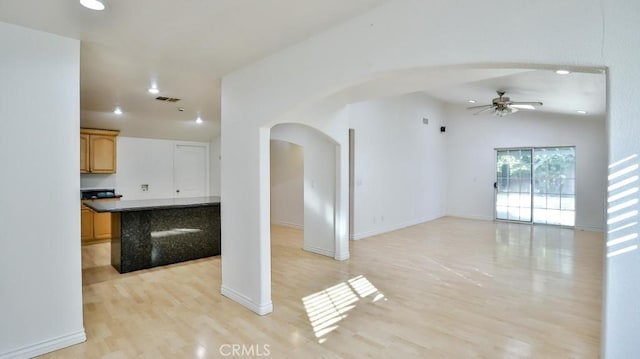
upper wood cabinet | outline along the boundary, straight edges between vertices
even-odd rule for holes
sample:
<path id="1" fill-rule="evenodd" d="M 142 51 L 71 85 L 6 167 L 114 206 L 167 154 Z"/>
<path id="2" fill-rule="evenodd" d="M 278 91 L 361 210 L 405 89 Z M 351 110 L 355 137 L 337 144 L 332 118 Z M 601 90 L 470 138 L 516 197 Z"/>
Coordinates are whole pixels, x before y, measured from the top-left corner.
<path id="1" fill-rule="evenodd" d="M 89 135 L 87 134 L 81 134 L 80 137 L 80 173 L 88 173 L 89 171 Z"/>
<path id="2" fill-rule="evenodd" d="M 80 173 L 116 173 L 117 145 L 117 137 L 119 131 L 106 130 L 86 129 L 82 128 L 80 135 Z"/>

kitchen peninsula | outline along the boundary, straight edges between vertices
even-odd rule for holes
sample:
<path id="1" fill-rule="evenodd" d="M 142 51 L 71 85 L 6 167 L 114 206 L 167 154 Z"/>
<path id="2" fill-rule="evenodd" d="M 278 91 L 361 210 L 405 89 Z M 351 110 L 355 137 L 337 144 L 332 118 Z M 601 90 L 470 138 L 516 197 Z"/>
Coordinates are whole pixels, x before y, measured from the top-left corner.
<path id="1" fill-rule="evenodd" d="M 98 213 L 110 212 L 112 217 L 111 262 L 113 267 L 122 273 L 212 256 L 219 255 L 221 250 L 220 197 L 213 196 L 209 197 L 183 198 L 141 200 L 127 200 L 116 202 L 98 202 L 85 204 Z"/>

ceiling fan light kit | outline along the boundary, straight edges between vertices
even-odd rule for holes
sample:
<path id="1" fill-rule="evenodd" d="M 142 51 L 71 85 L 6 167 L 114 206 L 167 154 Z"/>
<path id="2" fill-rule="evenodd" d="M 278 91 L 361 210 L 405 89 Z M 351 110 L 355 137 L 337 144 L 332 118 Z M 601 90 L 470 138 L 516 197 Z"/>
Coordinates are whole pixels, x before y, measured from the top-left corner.
<path id="1" fill-rule="evenodd" d="M 520 109 L 524 109 L 535 110 L 535 106 L 541 106 L 544 104 L 541 102 L 521 102 L 511 101 L 509 97 L 505 96 L 505 91 L 498 90 L 497 93 L 499 97 L 493 99 L 492 104 L 488 105 L 484 105 L 468 107 L 467 109 L 471 109 L 480 110 L 473 114 L 476 115 L 492 111 L 496 116 L 503 117 L 516 112 Z"/>
<path id="2" fill-rule="evenodd" d="M 105 6 L 101 1 L 97 0 L 80 0 L 80 4 L 89 9 L 94 10 L 100 11 L 105 9 Z"/>

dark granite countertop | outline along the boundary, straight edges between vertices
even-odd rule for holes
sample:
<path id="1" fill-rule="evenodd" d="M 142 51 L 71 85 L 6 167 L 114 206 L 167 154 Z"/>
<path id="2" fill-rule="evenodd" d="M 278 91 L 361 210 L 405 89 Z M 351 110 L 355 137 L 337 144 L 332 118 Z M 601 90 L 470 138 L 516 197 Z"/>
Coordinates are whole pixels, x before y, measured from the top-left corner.
<path id="1" fill-rule="evenodd" d="M 117 212 L 138 211 L 159 209 L 182 208 L 208 206 L 220 204 L 220 197 L 216 196 L 210 196 L 208 197 L 180 198 L 159 199 L 137 200 L 108 201 L 98 202 L 88 202 L 84 204 L 98 213 L 109 212 Z"/>
<path id="2" fill-rule="evenodd" d="M 120 198 L 124 197 L 120 194 L 114 194 L 113 196 L 103 197 L 94 196 L 88 197 L 81 197 L 81 200 L 85 201 L 94 200 L 102 200 L 116 198 Z"/>

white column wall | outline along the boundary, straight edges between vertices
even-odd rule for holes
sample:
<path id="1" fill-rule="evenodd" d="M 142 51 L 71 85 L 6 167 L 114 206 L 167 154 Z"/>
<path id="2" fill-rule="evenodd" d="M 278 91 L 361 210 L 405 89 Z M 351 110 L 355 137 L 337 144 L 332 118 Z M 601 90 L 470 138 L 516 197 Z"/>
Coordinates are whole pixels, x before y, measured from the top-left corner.
<path id="1" fill-rule="evenodd" d="M 221 160 L 220 141 L 221 139 L 219 135 L 213 139 L 210 143 L 210 194 L 213 196 L 220 196 L 220 179 L 221 175 L 220 172 Z"/>
<path id="2" fill-rule="evenodd" d="M 11 25 L 0 22 L 0 160 L 2 164 L 0 212 L 0 327 L 0 358 L 27 358 L 82 342 L 86 339 L 83 323 L 80 235 L 79 116 L 79 81 L 80 45 L 79 41 Z"/>
<path id="3" fill-rule="evenodd" d="M 605 20 L 603 57 L 609 68 L 608 98 L 609 120 L 608 132 L 609 144 L 609 163 L 614 163 L 634 155 L 640 155 L 640 123 L 638 119 L 640 112 L 640 72 L 637 67 L 640 62 L 640 48 L 637 34 L 640 33 L 640 23 L 637 18 L 640 13 L 640 2 L 631 0 L 623 1 L 606 0 L 603 5 L 606 16 Z M 610 254 L 620 250 L 636 248 L 634 250 L 607 258 L 606 263 L 604 296 L 605 296 L 604 308 L 603 357 L 611 359 L 620 358 L 640 358 L 640 343 L 637 336 L 640 331 L 640 307 L 638 303 L 640 296 L 640 254 L 638 237 L 633 240 L 608 247 L 606 251 Z M 608 234 L 607 241 L 613 241 L 621 237 L 638 235 L 640 231 L 640 219 L 637 213 L 640 207 L 637 203 L 628 209 L 629 213 L 637 212 L 626 222 L 618 222 L 617 225 L 636 223 L 624 230 Z M 638 199 L 638 194 L 624 200 L 611 202 L 610 206 L 617 205 L 626 200 Z M 618 212 L 608 216 L 610 220 L 622 212 Z M 637 182 L 623 189 L 638 187 Z M 639 160 L 635 158 L 630 164 L 639 164 Z M 621 167 L 614 167 L 611 172 L 619 171 Z M 608 230 L 612 230 L 618 226 L 609 225 Z M 640 175 L 640 171 L 636 170 L 632 175 Z"/>
<path id="4" fill-rule="evenodd" d="M 511 116 L 499 117 L 489 114 L 476 116 L 464 109 L 450 107 L 447 113 L 447 126 L 448 200 L 447 215 L 486 220 L 494 220 L 494 193 L 493 184 L 496 180 L 495 157 L 494 148 L 576 146 L 576 227 L 582 229 L 604 231 L 607 155 L 605 119 L 585 116 L 569 116 L 553 115 L 523 110 Z"/>

